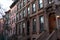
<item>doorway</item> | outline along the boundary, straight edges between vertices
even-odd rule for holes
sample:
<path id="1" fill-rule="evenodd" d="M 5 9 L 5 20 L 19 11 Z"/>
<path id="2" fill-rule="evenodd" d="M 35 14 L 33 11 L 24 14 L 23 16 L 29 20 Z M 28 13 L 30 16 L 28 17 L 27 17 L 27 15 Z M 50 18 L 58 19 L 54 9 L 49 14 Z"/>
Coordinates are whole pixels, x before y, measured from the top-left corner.
<path id="1" fill-rule="evenodd" d="M 53 33 L 52 32 L 56 27 L 56 18 L 54 13 L 50 13 L 48 17 L 49 27 L 49 33 Z"/>

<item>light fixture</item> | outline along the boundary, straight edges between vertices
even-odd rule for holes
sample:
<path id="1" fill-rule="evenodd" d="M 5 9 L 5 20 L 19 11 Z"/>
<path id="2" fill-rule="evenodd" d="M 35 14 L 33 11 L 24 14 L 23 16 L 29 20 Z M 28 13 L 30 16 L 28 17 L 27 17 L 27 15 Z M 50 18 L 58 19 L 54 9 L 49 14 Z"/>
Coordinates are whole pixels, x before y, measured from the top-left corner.
<path id="1" fill-rule="evenodd" d="M 60 16 L 56 16 L 57 18 L 60 17 Z"/>

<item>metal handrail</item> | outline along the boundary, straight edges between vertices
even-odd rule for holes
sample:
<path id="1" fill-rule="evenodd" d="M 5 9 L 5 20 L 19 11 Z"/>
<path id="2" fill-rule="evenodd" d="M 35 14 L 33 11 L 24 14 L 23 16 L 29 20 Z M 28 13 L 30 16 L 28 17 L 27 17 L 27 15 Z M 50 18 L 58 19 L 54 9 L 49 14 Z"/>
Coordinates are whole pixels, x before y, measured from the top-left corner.
<path id="1" fill-rule="evenodd" d="M 41 33 L 40 34 L 37 38 L 36 40 L 38 40 L 40 37 L 40 39 L 44 36 L 42 35 L 46 35 L 46 31 L 44 31 Z"/>
<path id="2" fill-rule="evenodd" d="M 56 31 L 54 29 L 52 33 L 51 33 L 47 39 L 48 40 L 53 36 Z"/>
<path id="3" fill-rule="evenodd" d="M 40 34 L 37 38 L 36 40 L 41 37 L 44 33 L 44 31 L 41 33 Z"/>

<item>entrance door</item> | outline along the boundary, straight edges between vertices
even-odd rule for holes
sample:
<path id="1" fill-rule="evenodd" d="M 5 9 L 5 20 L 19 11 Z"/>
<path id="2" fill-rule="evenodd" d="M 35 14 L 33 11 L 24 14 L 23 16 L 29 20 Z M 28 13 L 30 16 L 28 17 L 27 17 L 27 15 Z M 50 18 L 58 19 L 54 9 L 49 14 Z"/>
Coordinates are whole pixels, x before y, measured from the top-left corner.
<path id="1" fill-rule="evenodd" d="M 50 15 L 49 13 L 49 32 L 51 33 L 54 29 L 55 27 L 56 29 L 56 19 L 55 15 L 51 13 Z"/>

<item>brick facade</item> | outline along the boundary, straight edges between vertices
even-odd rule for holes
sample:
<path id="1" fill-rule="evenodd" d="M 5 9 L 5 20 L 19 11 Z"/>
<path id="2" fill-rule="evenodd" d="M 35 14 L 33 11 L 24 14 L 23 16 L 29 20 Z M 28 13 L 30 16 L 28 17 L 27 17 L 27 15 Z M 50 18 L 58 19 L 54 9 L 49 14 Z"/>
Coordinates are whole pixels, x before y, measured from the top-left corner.
<path id="1" fill-rule="evenodd" d="M 17 0 L 19 1 L 14 4 L 13 2 L 12 7 L 10 13 L 10 18 L 12 30 L 14 33 L 16 30 L 16 34 L 17 40 L 57 40 L 57 36 L 56 36 L 57 34 L 56 33 L 56 29 L 58 29 L 58 24 L 56 24 L 56 23 L 58 19 L 57 15 L 58 16 L 60 17 L 60 13 L 59 15 L 60 11 L 60 7 L 59 4 L 60 6 L 60 1 L 58 0 L 51 0 L 53 1 L 47 0 Z M 13 31 L 13 30 L 15 26 L 15 31 Z M 56 38 L 54 39 L 55 36 Z M 59 11 L 57 11 L 58 9 Z M 14 5 L 14 6 L 13 7 L 13 5 Z M 17 19 L 14 19 L 15 18 Z M 14 22 L 14 20 L 15 20 L 15 21 Z M 58 35 L 59 35 L 59 34 L 58 33 Z M 52 37 L 51 38 L 51 36 L 52 36 Z M 59 39 L 59 36 L 58 37 Z"/>

